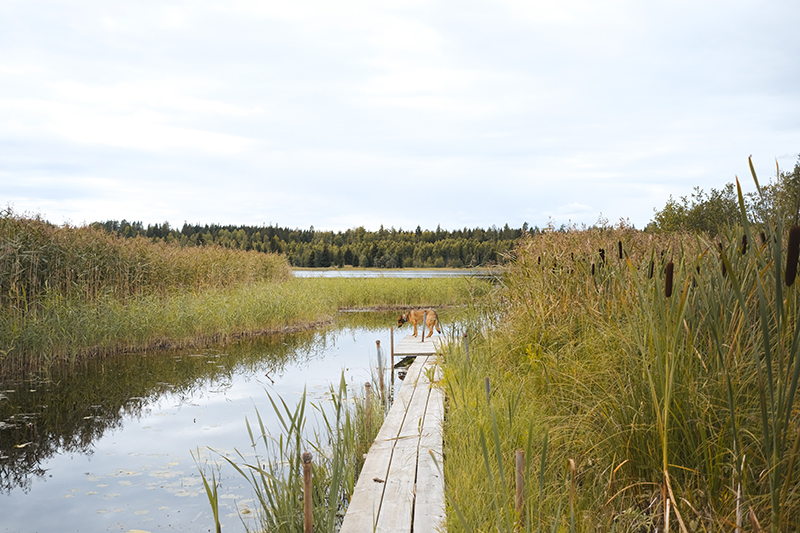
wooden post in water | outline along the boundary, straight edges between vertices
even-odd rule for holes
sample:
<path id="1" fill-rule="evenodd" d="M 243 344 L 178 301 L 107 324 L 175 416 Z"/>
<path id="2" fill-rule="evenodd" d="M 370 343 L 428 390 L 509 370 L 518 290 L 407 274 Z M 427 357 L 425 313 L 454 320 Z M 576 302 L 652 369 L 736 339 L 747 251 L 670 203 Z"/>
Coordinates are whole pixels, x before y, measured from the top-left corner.
<path id="1" fill-rule="evenodd" d="M 365 385 L 365 390 L 366 404 L 365 408 L 366 412 L 366 425 L 368 434 L 371 430 L 371 385 L 368 381 Z"/>
<path id="2" fill-rule="evenodd" d="M 304 507 L 304 533 L 313 533 L 313 498 L 312 475 L 311 467 L 312 455 L 310 452 L 304 452 L 302 456 L 303 466 L 303 474 L 304 486 L 303 499 Z"/>
<path id="3" fill-rule="evenodd" d="M 422 341 L 420 342 L 424 342 L 425 338 L 425 330 L 427 322 L 427 311 L 424 311 L 423 315 L 422 332 Z"/>
<path id="4" fill-rule="evenodd" d="M 380 394 L 383 403 L 386 399 L 385 390 L 385 381 L 384 374 L 383 361 L 381 349 L 380 344 L 380 340 L 376 340 L 377 354 L 378 362 L 379 380 Z"/>
<path id="5" fill-rule="evenodd" d="M 516 511 L 519 518 L 518 527 L 518 531 L 524 531 L 525 524 L 524 493 L 524 485 L 525 481 L 524 476 L 524 451 L 519 448 L 516 452 L 516 466 L 515 470 L 516 474 Z"/>
<path id="6" fill-rule="evenodd" d="M 393 325 L 390 329 L 390 342 L 391 364 L 391 384 L 393 389 L 394 383 L 395 373 L 394 350 L 394 330 Z"/>

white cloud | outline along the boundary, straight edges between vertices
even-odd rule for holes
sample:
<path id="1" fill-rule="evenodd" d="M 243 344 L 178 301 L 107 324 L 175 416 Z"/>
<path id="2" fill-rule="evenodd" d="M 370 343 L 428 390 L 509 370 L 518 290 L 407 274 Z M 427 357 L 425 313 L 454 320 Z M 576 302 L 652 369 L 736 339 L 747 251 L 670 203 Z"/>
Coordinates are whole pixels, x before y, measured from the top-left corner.
<path id="1" fill-rule="evenodd" d="M 795 95 L 800 73 L 795 67 L 800 48 L 793 26 L 800 8 L 788 2 L 639 3 L 622 0 L 432 2 L 306 1 L 154 2 L 87 4 L 43 0 L 0 4 L 0 190 L 14 191 L 7 200 L 39 206 L 55 221 L 66 214 L 73 220 L 104 218 L 232 223 L 276 221 L 291 226 L 383 225 L 387 227 L 546 224 L 548 216 L 592 224 L 601 210 L 611 221 L 627 215 L 641 228 L 669 195 L 688 194 L 693 186 L 720 187 L 737 175 L 748 177 L 746 158 L 752 153 L 760 175 L 773 176 L 775 156 L 784 167 L 794 166 L 800 135 L 800 110 Z M 149 201 L 154 190 L 169 191 L 169 200 Z M 38 180 L 22 190 L 15 185 L 34 176 Z"/>

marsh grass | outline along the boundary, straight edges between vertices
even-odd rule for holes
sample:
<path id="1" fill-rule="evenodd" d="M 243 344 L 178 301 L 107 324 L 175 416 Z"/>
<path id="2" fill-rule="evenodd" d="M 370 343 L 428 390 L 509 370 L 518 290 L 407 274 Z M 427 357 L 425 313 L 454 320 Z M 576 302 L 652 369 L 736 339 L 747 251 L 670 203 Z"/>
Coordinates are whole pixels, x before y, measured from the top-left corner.
<path id="1" fill-rule="evenodd" d="M 215 247 L 186 247 L 151 242 L 144 238 L 122 239 L 89 228 L 55 227 L 40 220 L 18 217 L 8 210 L 0 214 L 0 375 L 38 368 L 57 362 L 73 362 L 83 357 L 161 347 L 179 347 L 223 341 L 240 336 L 297 329 L 334 320 L 340 309 L 391 308 L 412 305 L 457 305 L 487 290 L 488 283 L 466 278 L 420 279 L 360 279 L 292 278 L 287 261 L 283 256 Z"/>
<path id="2" fill-rule="evenodd" d="M 773 532 L 795 530 L 800 520 L 800 410 L 794 400 L 800 383 L 800 305 L 796 285 L 786 286 L 786 233 L 783 227 L 754 227 L 743 217 L 741 226 L 727 229 L 716 241 L 701 235 L 652 236 L 622 228 L 546 234 L 522 241 L 503 287 L 466 326 L 470 355 L 455 347 L 447 356 L 444 375 L 448 406 L 445 428 L 445 478 L 448 489 L 448 531 L 510 531 L 516 527 L 513 474 L 515 449 L 526 449 L 525 531 L 633 531 L 719 531 L 748 530 L 745 515 Z M 600 258 L 599 252 L 622 241 L 623 257 Z M 491 396 L 487 403 L 485 380 L 491 381 Z M 753 239 L 755 232 L 764 232 L 765 238 Z"/>

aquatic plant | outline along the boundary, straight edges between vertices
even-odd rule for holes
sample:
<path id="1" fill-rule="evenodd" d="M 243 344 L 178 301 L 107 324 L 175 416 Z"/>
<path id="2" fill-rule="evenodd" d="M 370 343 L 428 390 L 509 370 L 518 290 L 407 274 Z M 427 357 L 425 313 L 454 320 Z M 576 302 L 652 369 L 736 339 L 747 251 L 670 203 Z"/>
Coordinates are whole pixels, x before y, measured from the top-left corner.
<path id="1" fill-rule="evenodd" d="M 330 387 L 329 402 L 308 403 L 305 392 L 293 408 L 280 397 L 269 396 L 275 418 L 279 421 L 280 427 L 276 433 L 269 433 L 258 411 L 256 427 L 247 421 L 251 452 L 236 451 L 236 457 L 221 456 L 250 486 L 258 504 L 256 508 L 258 531 L 303 532 L 303 453 L 313 453 L 312 475 L 314 532 L 333 532 L 340 525 L 364 461 L 363 457 L 374 439 L 383 420 L 383 411 L 380 407 L 380 400 L 374 396 L 353 398 L 350 394 L 343 374 L 337 387 Z M 212 484 L 206 483 L 206 491 L 212 511 L 219 507 L 218 492 L 213 486 L 216 478 L 213 469 L 210 475 Z M 307 427 L 309 404 L 320 418 L 317 428 L 310 432 Z M 372 415 L 368 426 L 366 414 L 368 401 Z M 210 477 L 199 464 L 204 482 Z M 214 514 L 216 525 L 219 531 L 218 514 Z"/>

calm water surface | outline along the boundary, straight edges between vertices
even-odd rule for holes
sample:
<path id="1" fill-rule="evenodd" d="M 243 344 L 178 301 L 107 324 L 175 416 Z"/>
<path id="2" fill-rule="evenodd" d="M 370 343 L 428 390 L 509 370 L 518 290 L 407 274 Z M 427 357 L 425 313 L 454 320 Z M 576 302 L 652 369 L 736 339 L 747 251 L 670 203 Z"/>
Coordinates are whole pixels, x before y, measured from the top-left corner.
<path id="1" fill-rule="evenodd" d="M 245 419 L 254 421 L 257 408 L 271 430 L 277 429 L 266 392 L 280 395 L 293 406 L 306 388 L 311 402 L 324 401 L 332 384 L 337 384 L 343 371 L 349 385 L 361 392 L 377 359 L 376 340 L 389 352 L 389 326 L 394 325 L 394 313 L 346 313 L 335 327 L 316 331 L 262 338 L 203 350 L 162 352 L 108 358 L 24 381 L 0 382 L 0 532 L 213 531 L 213 519 L 192 452 L 199 453 L 201 462 L 219 460 L 208 448 L 227 454 L 250 449 Z M 246 517 L 253 504 L 249 490 L 231 468 L 222 468 L 221 511 L 224 532 L 245 531 L 239 513 Z"/>
<path id="2" fill-rule="evenodd" d="M 432 278 L 469 276 L 488 276 L 493 273 L 486 269 L 430 269 L 426 270 L 404 269 L 389 269 L 371 270 L 349 269 L 319 269 L 315 270 L 293 270 L 294 277 L 323 277 L 370 278 L 390 277 L 395 278 Z"/>

